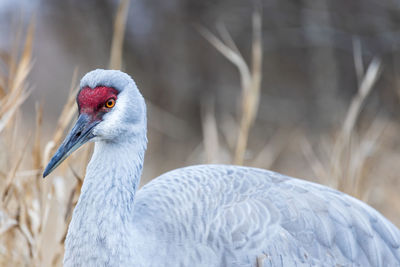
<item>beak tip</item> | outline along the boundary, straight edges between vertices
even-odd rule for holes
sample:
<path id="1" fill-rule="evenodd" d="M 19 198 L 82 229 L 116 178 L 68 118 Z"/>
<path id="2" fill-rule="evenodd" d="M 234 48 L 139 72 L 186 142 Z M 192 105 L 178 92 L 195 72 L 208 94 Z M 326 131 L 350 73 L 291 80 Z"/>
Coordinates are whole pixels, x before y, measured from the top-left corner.
<path id="1" fill-rule="evenodd" d="M 43 172 L 43 179 L 47 176 L 55 169 L 74 151 L 89 140 L 92 136 L 90 134 L 93 128 L 93 127 L 97 125 L 99 121 L 94 121 L 92 122 L 89 116 L 85 114 L 80 114 L 78 119 L 73 128 L 55 153 L 46 167 Z"/>
<path id="2" fill-rule="evenodd" d="M 50 166 L 53 166 L 53 164 L 49 164 L 52 162 L 50 162 L 46 167 L 43 172 L 43 178 L 47 177 L 53 170 L 54 168 Z"/>
<path id="3" fill-rule="evenodd" d="M 47 168 L 46 168 L 43 173 L 43 177 L 44 179 L 47 175 L 48 177 L 49 172 Z"/>

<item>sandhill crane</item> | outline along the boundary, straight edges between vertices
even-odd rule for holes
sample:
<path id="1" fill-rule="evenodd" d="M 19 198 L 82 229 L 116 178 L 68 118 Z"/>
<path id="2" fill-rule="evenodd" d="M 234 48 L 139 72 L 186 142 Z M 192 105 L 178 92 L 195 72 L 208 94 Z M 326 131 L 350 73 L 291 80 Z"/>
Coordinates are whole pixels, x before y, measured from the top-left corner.
<path id="1" fill-rule="evenodd" d="M 87 169 L 79 200 L 73 214 L 65 244 L 64 266 L 322 266 L 400 266 L 400 231 L 377 211 L 360 201 L 347 195 L 324 186 L 261 169 L 226 165 L 202 165 L 183 168 L 168 172 L 153 180 L 138 190 L 146 147 L 146 109 L 145 102 L 135 83 L 129 75 L 119 71 L 98 69 L 90 72 L 82 78 L 77 99 L 79 114 L 77 122 L 57 151 L 44 171 L 45 177 L 77 148 L 89 141 L 95 142 L 95 149 Z"/>

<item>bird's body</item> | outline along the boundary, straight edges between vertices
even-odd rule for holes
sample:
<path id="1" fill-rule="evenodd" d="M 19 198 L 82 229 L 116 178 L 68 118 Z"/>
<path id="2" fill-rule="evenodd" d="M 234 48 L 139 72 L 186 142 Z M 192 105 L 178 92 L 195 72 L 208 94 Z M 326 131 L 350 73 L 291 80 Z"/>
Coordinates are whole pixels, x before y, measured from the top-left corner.
<path id="1" fill-rule="evenodd" d="M 104 89 L 104 86 L 117 89 L 115 110 L 106 110 L 103 118 L 99 119 L 94 115 L 88 120 L 83 113 L 74 128 L 45 171 L 46 175 L 85 137 L 96 141 L 94 154 L 88 166 L 80 198 L 73 215 L 66 240 L 64 266 L 380 266 L 400 266 L 400 231 L 391 223 L 371 207 L 347 195 L 326 187 L 268 171 L 254 168 L 224 165 L 200 165 L 175 170 L 162 175 L 138 190 L 146 145 L 146 118 L 144 102 L 133 81 L 127 75 L 117 71 L 96 70 L 88 74 L 82 79 L 81 88 L 91 87 L 95 93 L 98 87 L 114 96 L 115 91 Z M 88 102 L 80 101 L 83 97 L 79 96 L 78 101 L 81 111 Z"/>
<path id="2" fill-rule="evenodd" d="M 83 262 L 85 266 L 253 266 L 258 262 L 265 266 L 394 266 L 400 265 L 400 232 L 376 211 L 356 199 L 329 188 L 260 169 L 223 165 L 199 165 L 171 171 L 155 179 L 133 195 L 116 185 L 114 192 L 110 183 L 104 195 L 97 195 L 92 199 L 85 199 L 87 191 L 83 192 L 72 222 L 67 241 L 65 262 L 66 266 L 77 266 Z M 74 223 L 82 219 L 78 228 Z M 130 204 L 131 208 L 121 207 Z M 82 216 L 77 215 L 79 211 L 83 212 Z"/>

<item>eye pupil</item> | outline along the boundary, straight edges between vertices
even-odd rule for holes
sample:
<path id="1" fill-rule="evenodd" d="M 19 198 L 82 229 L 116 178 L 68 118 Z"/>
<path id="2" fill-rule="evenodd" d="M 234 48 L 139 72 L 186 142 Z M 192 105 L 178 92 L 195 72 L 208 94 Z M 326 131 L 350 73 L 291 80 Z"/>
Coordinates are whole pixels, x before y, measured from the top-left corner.
<path id="1" fill-rule="evenodd" d="M 115 100 L 114 99 L 111 99 L 107 100 L 107 101 L 105 105 L 107 108 L 112 108 L 115 104 Z"/>

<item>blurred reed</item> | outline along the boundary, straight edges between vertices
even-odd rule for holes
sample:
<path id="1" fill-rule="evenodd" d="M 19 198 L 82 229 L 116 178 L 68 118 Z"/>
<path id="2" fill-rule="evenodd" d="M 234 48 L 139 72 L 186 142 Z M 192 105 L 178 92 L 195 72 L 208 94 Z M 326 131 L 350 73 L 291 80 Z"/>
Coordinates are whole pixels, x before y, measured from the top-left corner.
<path id="1" fill-rule="evenodd" d="M 218 29 L 221 39 L 218 38 L 205 28 L 199 27 L 200 31 L 203 35 L 217 50 L 237 67 L 239 71 L 241 83 L 241 103 L 240 122 L 237 131 L 237 138 L 233 163 L 239 165 L 243 165 L 248 140 L 249 132 L 252 125 L 256 117 L 259 103 L 262 72 L 262 59 L 263 55 L 262 48 L 262 42 L 261 15 L 259 7 L 253 14 L 253 35 L 252 48 L 251 69 L 248 65 L 225 27 L 221 25 Z"/>
<path id="2" fill-rule="evenodd" d="M 329 145 L 329 154 L 325 156 L 325 162 L 321 161 L 311 147 L 307 139 L 302 146 L 311 165 L 322 182 L 365 201 L 368 199 L 369 188 L 373 187 L 368 185 L 368 170 L 371 164 L 368 160 L 373 156 L 386 124 L 377 117 L 370 124 L 369 128 L 364 134 L 357 131 L 356 125 L 366 99 L 373 89 L 381 74 L 381 60 L 375 57 L 369 64 L 364 72 L 364 63 L 361 56 L 361 47 L 355 41 L 354 50 L 354 60 L 358 82 L 358 91 L 352 100 L 344 118 L 343 123 L 334 140 Z"/>

